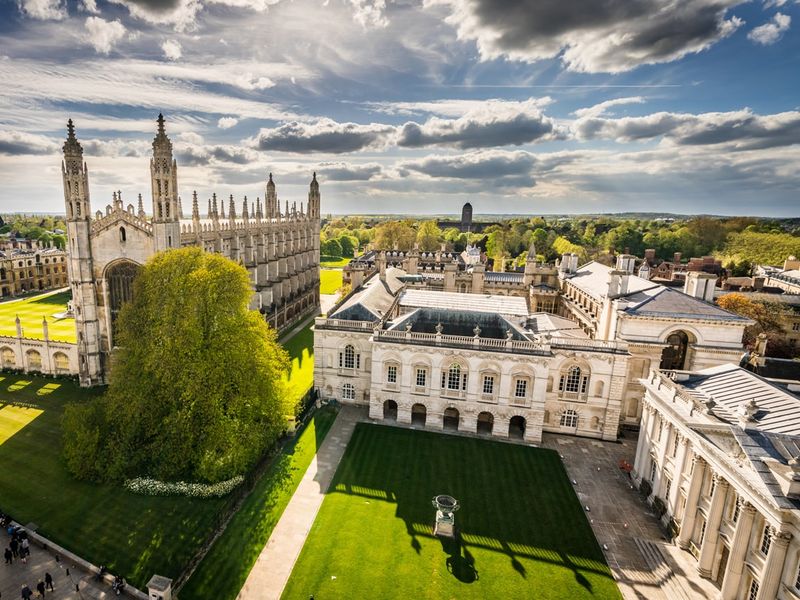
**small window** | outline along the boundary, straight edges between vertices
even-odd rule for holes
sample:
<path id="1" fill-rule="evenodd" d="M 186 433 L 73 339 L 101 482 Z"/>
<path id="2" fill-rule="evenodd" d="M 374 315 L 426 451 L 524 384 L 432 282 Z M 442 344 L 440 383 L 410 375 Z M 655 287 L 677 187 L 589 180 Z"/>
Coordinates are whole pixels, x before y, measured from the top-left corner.
<path id="1" fill-rule="evenodd" d="M 442 387 L 448 390 L 458 391 L 459 390 L 466 390 L 467 374 L 462 372 L 461 366 L 457 364 L 453 364 L 446 373 L 442 373 Z"/>
<path id="2" fill-rule="evenodd" d="M 741 502 L 739 498 L 735 498 L 733 509 L 732 511 L 731 520 L 733 523 L 737 523 L 740 514 L 741 506 Z"/>
<path id="3" fill-rule="evenodd" d="M 664 493 L 664 500 L 667 501 L 669 500 L 672 482 L 671 478 L 666 478 L 665 488 Z"/>
<path id="4" fill-rule="evenodd" d="M 344 351 L 339 354 L 339 368 L 354 369 L 359 368 L 360 364 L 360 355 L 356 353 L 354 347 L 348 344 L 345 348 Z"/>
<path id="5" fill-rule="evenodd" d="M 713 476 L 712 475 L 711 482 L 709 489 L 709 497 L 713 497 L 717 484 L 717 478 Z"/>
<path id="6" fill-rule="evenodd" d="M 351 384 L 347 383 L 342 386 L 342 396 L 343 400 L 355 400 L 355 387 Z"/>
<path id="7" fill-rule="evenodd" d="M 397 383 L 397 366 L 393 365 L 389 365 L 387 368 L 387 383 Z"/>
<path id="8" fill-rule="evenodd" d="M 489 395 L 493 394 L 494 384 L 494 375 L 485 375 L 483 379 L 483 394 Z"/>
<path id="9" fill-rule="evenodd" d="M 673 436 L 671 457 L 675 458 L 676 457 L 679 445 L 679 436 L 677 432 L 675 432 Z"/>
<path id="10" fill-rule="evenodd" d="M 527 395 L 527 383 L 528 383 L 526 379 L 517 379 L 515 382 L 515 398 L 525 398 Z"/>
<path id="11" fill-rule="evenodd" d="M 798 566 L 796 577 L 794 584 L 794 589 L 796 590 L 800 590 L 800 566 Z"/>
<path id="12" fill-rule="evenodd" d="M 119 227 L 119 232 L 120 242 L 122 242 L 122 243 L 126 242 L 126 231 L 124 227 Z"/>
<path id="13" fill-rule="evenodd" d="M 748 600 L 757 600 L 759 590 L 759 586 L 758 582 L 754 579 L 752 579 L 750 585 L 748 593 Z"/>
<path id="14" fill-rule="evenodd" d="M 762 539 L 760 547 L 761 554 L 767 555 L 771 545 L 771 532 L 769 526 L 765 526 L 762 535 Z"/>
<path id="15" fill-rule="evenodd" d="M 654 461 L 651 462 L 650 475 L 650 481 L 652 484 L 655 480 L 655 476 L 657 471 L 657 463 Z"/>
<path id="16" fill-rule="evenodd" d="M 423 368 L 416 368 L 416 387 L 425 387 L 427 383 L 427 370 Z"/>
<path id="17" fill-rule="evenodd" d="M 560 421 L 560 426 L 575 428 L 578 424 L 578 415 L 576 411 L 572 409 L 568 409 L 562 413 Z"/>
<path id="18" fill-rule="evenodd" d="M 706 524 L 707 524 L 705 520 L 703 520 L 701 526 L 698 541 L 697 546 L 701 546 L 703 542 L 706 529 Z"/>

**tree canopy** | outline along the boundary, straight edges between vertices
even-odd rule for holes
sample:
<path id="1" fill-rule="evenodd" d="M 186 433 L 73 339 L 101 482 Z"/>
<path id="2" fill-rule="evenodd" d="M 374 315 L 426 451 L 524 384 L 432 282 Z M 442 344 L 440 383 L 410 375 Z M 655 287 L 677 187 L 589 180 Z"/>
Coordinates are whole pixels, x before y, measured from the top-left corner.
<path id="1" fill-rule="evenodd" d="M 246 269 L 227 258 L 191 247 L 157 254 L 142 268 L 134 283 L 133 300 L 124 306 L 118 318 L 108 392 L 94 401 L 68 406 L 64 418 L 65 459 L 71 472 L 78 477 L 105 481 L 145 475 L 159 479 L 217 482 L 246 472 L 282 432 L 292 407 L 286 405 L 282 376 L 288 365 L 287 355 L 259 313 L 248 308 L 252 293 Z"/>

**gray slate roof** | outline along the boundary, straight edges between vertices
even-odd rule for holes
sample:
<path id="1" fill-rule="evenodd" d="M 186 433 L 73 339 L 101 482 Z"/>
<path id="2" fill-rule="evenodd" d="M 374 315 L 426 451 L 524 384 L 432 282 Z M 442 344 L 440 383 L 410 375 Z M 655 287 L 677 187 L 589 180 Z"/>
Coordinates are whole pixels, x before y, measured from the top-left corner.
<path id="1" fill-rule="evenodd" d="M 367 280 L 360 291 L 355 293 L 336 310 L 330 317 L 335 319 L 369 321 L 376 321 L 382 318 L 390 308 L 396 295 L 402 288 L 403 284 L 400 278 L 406 274 L 403 270 L 395 268 L 387 268 L 385 281 L 382 281 L 377 273 Z"/>

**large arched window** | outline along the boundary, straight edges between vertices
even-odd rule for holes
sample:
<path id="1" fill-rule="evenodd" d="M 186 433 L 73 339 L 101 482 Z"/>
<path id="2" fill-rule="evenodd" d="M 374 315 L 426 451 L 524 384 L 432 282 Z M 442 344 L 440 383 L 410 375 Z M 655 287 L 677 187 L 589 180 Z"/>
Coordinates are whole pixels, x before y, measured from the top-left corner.
<path id="1" fill-rule="evenodd" d="M 53 356 L 56 372 L 62 373 L 69 372 L 70 367 L 69 358 L 65 353 L 61 352 L 56 352 Z"/>
<path id="2" fill-rule="evenodd" d="M 562 414 L 560 420 L 560 425 L 564 427 L 576 428 L 578 424 L 578 415 L 576 411 L 572 409 L 566 409 Z"/>
<path id="3" fill-rule="evenodd" d="M 669 370 L 681 370 L 685 368 L 685 363 L 689 340 L 688 334 L 683 331 L 677 331 L 670 334 L 666 340 L 666 347 L 662 350 L 660 369 Z"/>
<path id="4" fill-rule="evenodd" d="M 349 344 L 339 353 L 339 367 L 347 369 L 360 369 L 360 354 L 355 351 L 355 348 Z"/>
<path id="5" fill-rule="evenodd" d="M 112 340 L 116 329 L 115 331 L 116 320 L 124 304 L 132 300 L 133 294 L 133 282 L 141 267 L 132 261 L 126 260 L 122 260 L 111 265 L 107 271 L 106 275 L 106 279 L 108 287 L 112 330 Z"/>
<path id="6" fill-rule="evenodd" d="M 442 372 L 442 389 L 454 391 L 461 391 L 466 390 L 467 384 L 467 374 L 458 363 L 452 363 L 448 370 Z"/>
<path id="7" fill-rule="evenodd" d="M 559 383 L 559 391 L 564 393 L 573 394 L 585 394 L 588 386 L 589 374 L 578 366 L 574 365 L 561 375 Z"/>
<path id="8" fill-rule="evenodd" d="M 2 366 L 5 368 L 11 368 L 16 367 L 16 356 L 13 350 L 8 347 L 4 347 L 0 352 L 0 357 L 2 361 Z"/>
<path id="9" fill-rule="evenodd" d="M 40 370 L 42 367 L 42 361 L 41 354 L 36 350 L 27 350 L 27 356 L 28 368 L 32 370 Z"/>

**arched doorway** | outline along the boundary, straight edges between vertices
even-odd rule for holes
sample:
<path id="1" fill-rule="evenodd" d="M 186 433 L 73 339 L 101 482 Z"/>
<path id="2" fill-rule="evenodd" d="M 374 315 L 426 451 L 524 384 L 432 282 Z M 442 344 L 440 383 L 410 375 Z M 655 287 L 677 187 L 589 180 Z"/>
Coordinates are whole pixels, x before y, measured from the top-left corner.
<path id="1" fill-rule="evenodd" d="M 109 304 L 111 320 L 111 325 L 112 341 L 116 331 L 115 326 L 116 320 L 124 304 L 132 300 L 133 296 L 133 282 L 141 267 L 132 261 L 128 260 L 120 260 L 109 267 L 106 272 L 106 279 L 109 298 Z"/>
<path id="2" fill-rule="evenodd" d="M 415 404 L 412 406 L 411 417 L 412 425 L 421 426 L 425 426 L 426 420 L 426 415 L 427 411 L 425 405 L 421 404 Z"/>
<path id="3" fill-rule="evenodd" d="M 478 414 L 477 423 L 477 433 L 483 435 L 491 435 L 493 430 L 494 416 L 489 412 L 482 412 Z"/>
<path id="4" fill-rule="evenodd" d="M 396 421 L 397 419 L 398 406 L 395 400 L 386 400 L 383 404 L 383 416 L 384 420 Z"/>
<path id="5" fill-rule="evenodd" d="M 515 416 L 510 419 L 509 424 L 509 438 L 516 439 L 523 439 L 524 437 L 526 426 L 526 419 L 521 416 Z"/>
<path id="6" fill-rule="evenodd" d="M 456 408 L 450 407 L 444 410 L 443 417 L 443 429 L 450 431 L 457 431 L 459 427 L 460 416 L 459 412 Z"/>
<path id="7" fill-rule="evenodd" d="M 667 337 L 666 342 L 667 346 L 662 350 L 660 368 L 664 370 L 680 370 L 684 369 L 689 341 L 689 337 L 687 333 L 683 331 L 677 331 L 672 333 Z"/>

